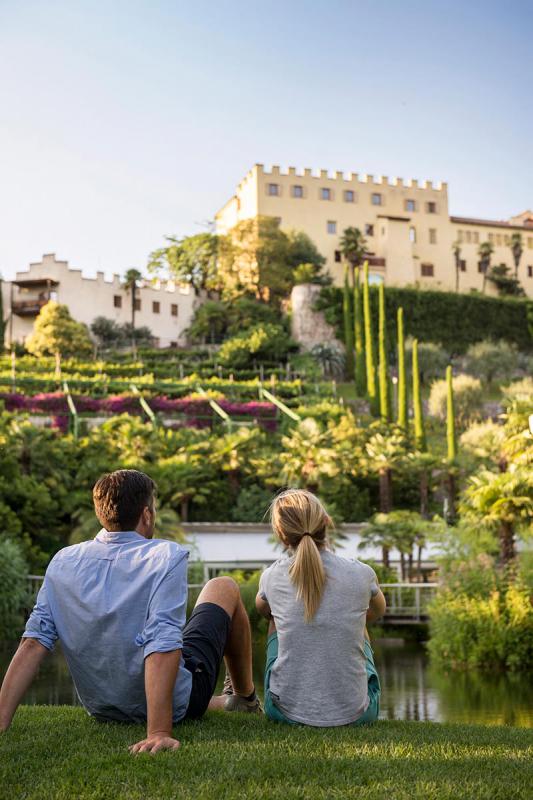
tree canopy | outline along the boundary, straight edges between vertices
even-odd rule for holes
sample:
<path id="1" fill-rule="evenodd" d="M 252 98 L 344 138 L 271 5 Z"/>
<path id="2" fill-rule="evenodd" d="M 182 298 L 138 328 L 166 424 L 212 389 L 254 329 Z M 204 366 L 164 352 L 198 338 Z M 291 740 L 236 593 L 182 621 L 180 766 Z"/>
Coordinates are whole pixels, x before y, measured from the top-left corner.
<path id="1" fill-rule="evenodd" d="M 59 353 L 63 356 L 80 356 L 89 355 L 93 350 L 93 345 L 86 326 L 82 323 L 73 320 L 66 305 L 61 305 L 53 300 L 43 306 L 35 321 L 33 332 L 26 338 L 26 347 L 29 352 L 37 356 L 46 355 L 52 355 Z"/>

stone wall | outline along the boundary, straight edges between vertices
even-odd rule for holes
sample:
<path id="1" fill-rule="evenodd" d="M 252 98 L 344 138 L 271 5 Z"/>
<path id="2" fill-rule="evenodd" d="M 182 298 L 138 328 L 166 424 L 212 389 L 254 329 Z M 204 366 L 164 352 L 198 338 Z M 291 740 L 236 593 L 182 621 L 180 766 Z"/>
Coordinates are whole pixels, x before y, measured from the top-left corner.
<path id="1" fill-rule="evenodd" d="M 326 322 L 323 312 L 313 310 L 321 290 L 321 286 L 314 284 L 301 284 L 293 287 L 291 295 L 291 335 L 300 345 L 303 351 L 311 350 L 315 345 L 329 343 L 343 348 L 342 344 L 335 338 L 334 328 Z"/>

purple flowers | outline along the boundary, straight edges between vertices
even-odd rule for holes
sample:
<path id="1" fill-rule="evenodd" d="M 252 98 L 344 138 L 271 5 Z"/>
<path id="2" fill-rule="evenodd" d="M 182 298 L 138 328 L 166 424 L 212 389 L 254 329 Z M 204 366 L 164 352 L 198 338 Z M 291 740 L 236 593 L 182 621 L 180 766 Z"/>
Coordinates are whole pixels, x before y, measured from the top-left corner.
<path id="1" fill-rule="evenodd" d="M 54 417 L 54 426 L 64 431 L 68 425 L 69 411 L 66 396 L 63 392 L 50 392 L 31 396 L 14 393 L 0 393 L 0 398 L 8 411 L 25 411 L 29 413 L 50 415 Z M 165 416 L 177 416 L 184 417 L 183 424 L 190 427 L 210 427 L 217 416 L 207 399 L 191 397 L 173 399 L 166 396 L 146 398 L 153 411 Z M 143 413 L 137 395 L 118 395 L 99 398 L 93 398 L 83 395 L 73 397 L 76 408 L 79 413 L 92 413 L 106 415 L 115 415 L 124 413 L 135 414 Z M 237 402 L 221 399 L 216 402 L 233 419 L 241 417 L 253 418 L 265 430 L 274 431 L 277 426 L 277 410 L 272 403 L 255 401 L 245 402 Z"/>

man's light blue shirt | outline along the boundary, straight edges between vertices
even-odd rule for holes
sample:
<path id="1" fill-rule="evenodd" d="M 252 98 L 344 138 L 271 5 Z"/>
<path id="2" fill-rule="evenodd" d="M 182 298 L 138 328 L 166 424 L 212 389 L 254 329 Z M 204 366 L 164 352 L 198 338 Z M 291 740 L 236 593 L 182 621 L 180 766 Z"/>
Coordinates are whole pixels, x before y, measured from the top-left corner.
<path id="1" fill-rule="evenodd" d="M 60 640 L 80 701 L 89 713 L 99 718 L 138 722 L 146 720 L 147 709 L 144 682 L 144 658 L 155 652 L 167 652 L 182 648 L 187 602 L 187 550 L 175 543 L 159 539 L 148 540 L 136 532 L 109 532 L 103 529 L 93 540 L 65 548 L 56 554 L 49 565 L 33 611 L 27 623 L 23 637 L 36 639 L 51 651 L 56 640 Z M 175 722 L 184 717 L 189 702 L 192 678 L 182 659 L 174 691 L 173 716 Z"/>

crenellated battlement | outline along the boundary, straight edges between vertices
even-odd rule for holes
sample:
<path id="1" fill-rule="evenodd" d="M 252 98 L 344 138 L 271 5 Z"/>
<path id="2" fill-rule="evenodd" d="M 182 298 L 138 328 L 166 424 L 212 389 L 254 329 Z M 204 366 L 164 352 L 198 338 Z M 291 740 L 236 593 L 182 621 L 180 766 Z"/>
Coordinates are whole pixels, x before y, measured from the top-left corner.
<path id="1" fill-rule="evenodd" d="M 379 186 L 389 186 L 393 188 L 405 188 L 447 192 L 447 182 L 439 182 L 435 183 L 431 180 L 404 179 L 400 177 L 376 176 L 372 174 L 362 174 L 351 172 L 338 171 L 332 172 L 326 169 L 299 168 L 292 166 L 284 169 L 278 165 L 272 165 L 268 168 L 258 163 L 247 173 L 240 183 L 238 188 L 242 189 L 250 180 L 259 175 L 279 178 L 292 177 L 312 178 L 316 180 L 347 184 L 363 184 Z"/>

